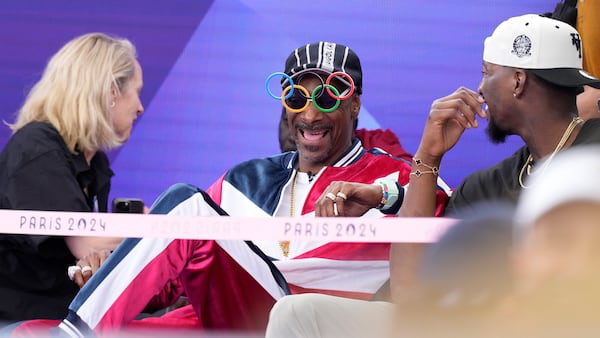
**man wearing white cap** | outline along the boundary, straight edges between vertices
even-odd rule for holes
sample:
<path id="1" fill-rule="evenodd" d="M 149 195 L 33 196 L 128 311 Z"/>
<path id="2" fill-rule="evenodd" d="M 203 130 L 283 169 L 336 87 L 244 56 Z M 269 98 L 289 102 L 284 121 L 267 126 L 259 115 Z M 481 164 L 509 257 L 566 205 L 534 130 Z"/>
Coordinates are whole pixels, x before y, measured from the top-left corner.
<path id="1" fill-rule="evenodd" d="M 488 118 L 487 132 L 492 142 L 502 143 L 508 135 L 519 135 L 526 144 L 513 155 L 490 168 L 470 174 L 455 192 L 449 203 L 447 211 L 467 206 L 484 199 L 503 199 L 515 202 L 522 188 L 526 188 L 525 178 L 542 172 L 551 161 L 542 166 L 536 165 L 539 160 L 547 156 L 553 156 L 562 149 L 581 144 L 600 142 L 598 131 L 600 120 L 591 120 L 584 124 L 577 116 L 576 97 L 583 85 L 600 86 L 600 81 L 582 70 L 582 46 L 578 32 L 569 25 L 560 21 L 535 15 L 524 15 L 506 20 L 498 26 L 492 35 L 485 40 L 483 59 L 483 77 L 477 93 L 464 88 L 459 89 L 448 97 L 437 100 L 432 106 L 419 151 L 424 154 L 419 156 L 434 165 L 439 165 L 441 158 L 458 140 L 464 129 L 477 126 L 476 115 Z M 487 104 L 487 111 L 481 108 L 482 103 Z"/>
<path id="2" fill-rule="evenodd" d="M 466 88 L 460 88 L 450 95 L 435 101 L 430 111 L 419 148 L 414 155 L 432 167 L 439 167 L 444 154 L 456 144 L 465 130 L 478 126 L 477 116 L 488 119 L 487 134 L 493 143 L 503 143 L 508 135 L 517 135 L 526 143 L 511 156 L 488 168 L 472 173 L 454 190 L 446 208 L 447 215 L 462 209 L 469 208 L 481 201 L 505 201 L 515 204 L 523 188 L 527 189 L 528 176 L 542 175 L 551 164 L 553 157 L 562 150 L 580 145 L 600 143 L 600 119 L 590 119 L 584 122 L 577 114 L 576 96 L 583 91 L 583 86 L 600 87 L 600 81 L 582 69 L 582 55 L 583 47 L 578 32 L 567 23 L 538 15 L 529 14 L 511 18 L 501 23 L 485 41 L 484 46 L 482 71 L 483 76 L 477 92 Z M 428 174 L 420 177 L 411 176 L 410 187 L 400 214 L 406 216 L 415 216 L 406 206 L 419 205 L 430 214 L 420 212 L 417 216 L 432 216 L 431 209 L 433 205 L 430 194 L 435 183 Z M 414 273 L 407 268 L 406 255 L 402 256 L 393 253 L 407 250 L 408 244 L 393 244 L 390 262 L 392 296 L 401 294 Z M 540 163 L 541 158 L 549 158 L 544 163 Z M 393 282 L 402 279 L 403 284 Z"/>
<path id="3" fill-rule="evenodd" d="M 489 168 L 475 172 L 467 177 L 453 193 L 446 209 L 446 215 L 459 209 L 468 208 L 484 201 L 507 201 L 515 204 L 521 191 L 526 188 L 528 176 L 541 175 L 552 163 L 552 158 L 561 150 L 583 144 L 600 143 L 600 119 L 581 120 L 577 115 L 576 97 L 584 85 L 600 87 L 600 81 L 582 70 L 582 44 L 578 32 L 566 23 L 537 15 L 530 14 L 511 18 L 501 23 L 485 41 L 482 68 L 483 78 L 477 91 L 462 87 L 451 94 L 433 102 L 419 147 L 414 156 L 413 169 L 400 215 L 411 217 L 434 216 L 436 180 L 443 155 L 456 144 L 466 129 L 478 127 L 477 116 L 488 119 L 487 133 L 493 143 L 503 143 L 508 135 L 519 135 L 526 144 L 510 157 Z M 420 244 L 393 244 L 390 261 L 392 297 L 396 300 L 401 298 L 414 281 L 418 264 Z M 277 321 L 279 316 L 294 315 L 285 317 L 286 325 L 292 328 L 284 333 L 297 332 L 294 323 L 309 322 L 317 317 L 333 316 L 315 311 L 320 305 L 304 303 L 301 295 L 283 298 L 286 306 L 277 306 L 278 313 L 271 313 L 271 321 Z M 377 203 L 378 187 L 344 182 L 343 186 L 349 202 L 356 196 L 362 196 L 365 205 Z M 337 315 L 330 323 L 341 318 L 359 318 L 338 310 Z M 356 307 L 346 306 L 347 312 L 365 311 L 358 301 Z M 305 317 L 299 317 L 303 304 L 312 312 Z M 269 335 L 278 336 L 274 326 L 270 324 Z M 335 298 L 329 298 L 323 302 L 336 302 Z M 339 186 L 330 185 L 329 189 L 335 191 Z M 549 157 L 542 165 L 539 160 Z M 315 333 L 304 331 L 305 336 Z M 382 324 L 371 321 L 370 325 Z M 575 162 L 573 168 L 579 168 Z"/>

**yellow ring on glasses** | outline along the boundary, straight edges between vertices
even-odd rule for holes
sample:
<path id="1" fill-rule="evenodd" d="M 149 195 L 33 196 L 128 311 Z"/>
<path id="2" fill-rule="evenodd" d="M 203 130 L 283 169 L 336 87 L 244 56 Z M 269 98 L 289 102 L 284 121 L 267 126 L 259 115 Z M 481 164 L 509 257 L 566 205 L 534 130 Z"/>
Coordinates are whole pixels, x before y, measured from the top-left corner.
<path id="1" fill-rule="evenodd" d="M 285 99 L 287 92 L 291 90 L 291 86 L 289 86 L 284 89 L 282 94 L 281 96 L 281 100 L 283 105 L 288 111 L 296 113 L 299 113 L 305 110 L 311 102 L 308 98 L 306 101 L 306 103 L 302 108 L 296 109 L 290 108 Z M 295 90 L 299 90 L 304 93 L 306 98 L 310 97 L 308 90 L 304 87 L 296 84 L 294 87 Z"/>

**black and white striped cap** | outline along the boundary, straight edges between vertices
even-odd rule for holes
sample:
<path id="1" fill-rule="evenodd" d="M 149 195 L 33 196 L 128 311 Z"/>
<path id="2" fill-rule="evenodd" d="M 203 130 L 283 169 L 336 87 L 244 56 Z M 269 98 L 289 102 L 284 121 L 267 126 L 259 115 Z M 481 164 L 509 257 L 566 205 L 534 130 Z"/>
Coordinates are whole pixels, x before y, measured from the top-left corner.
<path id="1" fill-rule="evenodd" d="M 336 72 L 345 72 L 352 78 L 355 84 L 355 89 L 358 94 L 362 94 L 362 71 L 360 61 L 358 57 L 353 50 L 346 46 L 339 44 L 321 41 L 300 46 L 292 52 L 288 57 L 285 64 L 285 73 L 291 77 L 294 78 L 303 73 L 309 71 L 320 71 L 329 74 Z"/>

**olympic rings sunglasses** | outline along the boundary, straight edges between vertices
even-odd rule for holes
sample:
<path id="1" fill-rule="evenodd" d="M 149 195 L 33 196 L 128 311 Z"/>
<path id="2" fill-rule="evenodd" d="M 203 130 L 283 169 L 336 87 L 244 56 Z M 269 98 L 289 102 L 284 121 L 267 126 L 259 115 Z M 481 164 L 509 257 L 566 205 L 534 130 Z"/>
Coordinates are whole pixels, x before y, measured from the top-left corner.
<path id="1" fill-rule="evenodd" d="M 316 109 L 324 113 L 329 113 L 335 111 L 340 105 L 342 100 L 346 100 L 353 94 L 355 87 L 353 80 L 347 73 L 341 72 L 335 72 L 329 75 L 325 81 L 317 74 L 313 72 L 308 72 L 307 75 L 313 75 L 321 81 L 321 84 L 314 88 L 313 92 L 309 93 L 305 87 L 294 83 L 290 76 L 284 73 L 273 73 L 267 78 L 266 89 L 269 95 L 274 99 L 281 100 L 284 107 L 290 112 L 299 113 L 307 109 L 308 105 L 312 102 Z M 268 86 L 269 82 L 275 76 L 282 76 L 290 85 L 284 88 L 281 96 L 275 96 L 270 90 Z M 343 83 L 348 85 L 348 89 L 345 90 L 340 94 L 339 90 L 330 83 L 335 77 Z"/>

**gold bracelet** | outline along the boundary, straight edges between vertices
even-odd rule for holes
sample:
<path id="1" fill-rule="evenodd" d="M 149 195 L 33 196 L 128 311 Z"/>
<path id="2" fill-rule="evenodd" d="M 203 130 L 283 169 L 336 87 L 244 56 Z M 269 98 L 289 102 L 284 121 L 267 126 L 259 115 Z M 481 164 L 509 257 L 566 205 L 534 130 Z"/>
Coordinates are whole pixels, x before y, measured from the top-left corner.
<path id="1" fill-rule="evenodd" d="M 431 170 L 426 171 L 423 171 L 419 169 L 415 169 L 417 170 L 411 172 L 410 175 L 413 176 L 419 177 L 425 174 L 431 174 L 435 176 L 439 176 L 439 169 L 438 167 L 429 165 L 425 163 L 422 160 L 415 158 L 413 160 L 416 166 L 423 166 Z"/>

